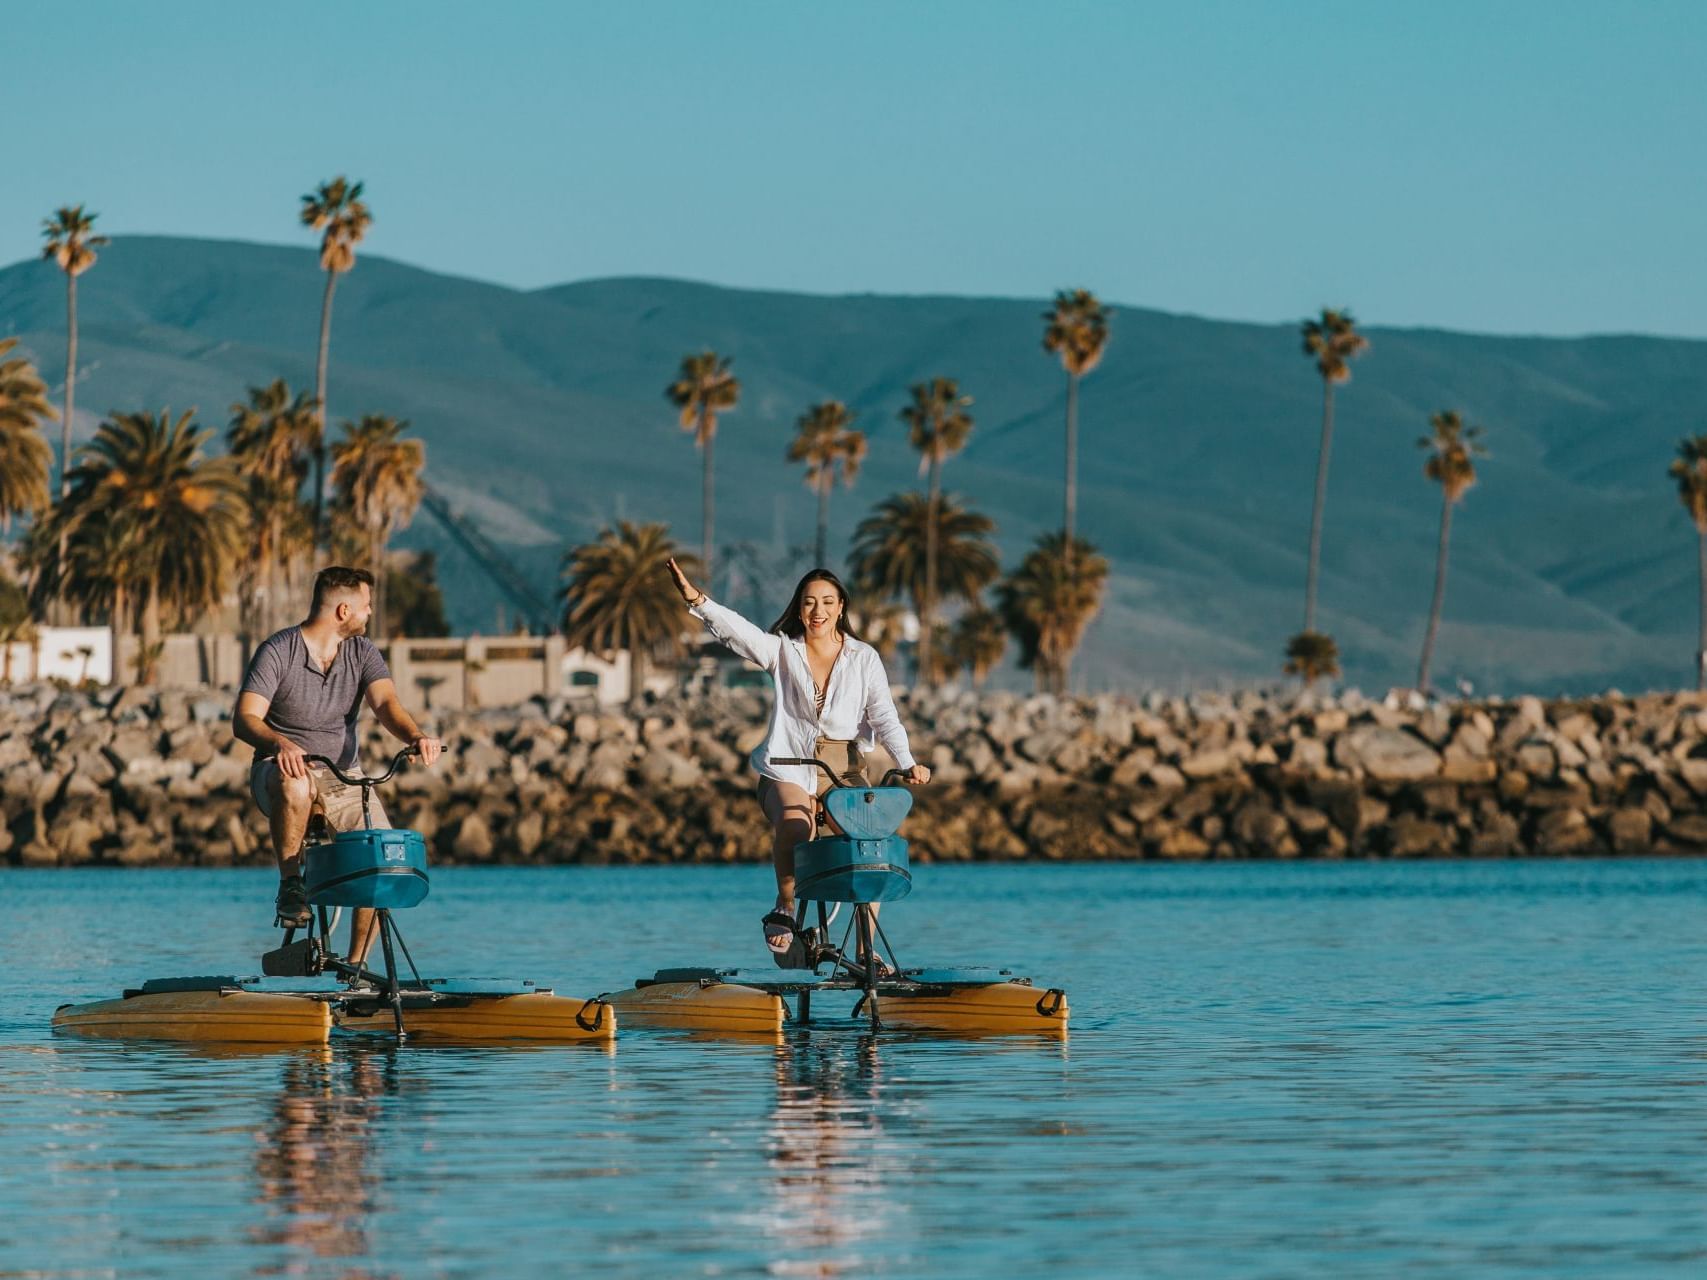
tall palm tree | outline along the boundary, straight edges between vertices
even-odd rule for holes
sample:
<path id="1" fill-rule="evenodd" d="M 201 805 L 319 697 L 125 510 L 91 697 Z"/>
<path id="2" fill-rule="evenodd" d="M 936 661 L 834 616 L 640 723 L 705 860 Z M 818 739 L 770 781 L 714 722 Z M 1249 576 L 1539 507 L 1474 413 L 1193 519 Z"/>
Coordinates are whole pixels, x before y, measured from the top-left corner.
<path id="1" fill-rule="evenodd" d="M 838 477 L 851 488 L 868 450 L 864 432 L 851 429 L 853 415 L 841 401 L 827 401 L 814 406 L 797 420 L 797 434 L 787 450 L 787 460 L 806 463 L 806 485 L 818 495 L 818 508 L 814 565 L 827 565 L 827 535 L 829 494 Z"/>
<path id="2" fill-rule="evenodd" d="M 214 607 L 225 593 L 246 535 L 248 516 L 244 482 L 231 457 L 204 457 L 203 446 L 211 434 L 195 425 L 192 412 L 175 419 L 165 410 L 111 415 L 73 463 L 70 493 L 42 526 L 33 551 L 39 575 L 37 589 L 84 603 L 109 602 L 120 625 L 130 603 L 140 598 L 142 679 L 149 680 L 159 651 L 163 609 L 181 617 Z M 62 538 L 68 550 L 63 558 L 52 555 L 49 540 Z"/>
<path id="3" fill-rule="evenodd" d="M 1318 679 L 1336 676 L 1340 673 L 1339 655 L 1335 641 L 1327 634 L 1305 631 L 1291 637 L 1286 648 L 1285 674 L 1301 676 L 1308 690 Z"/>
<path id="4" fill-rule="evenodd" d="M 966 410 L 973 404 L 972 397 L 962 395 L 955 380 L 940 377 L 910 387 L 912 401 L 899 415 L 909 428 L 909 442 L 920 454 L 920 471 L 929 475 L 929 517 L 924 520 L 925 546 L 925 586 L 918 600 L 920 629 L 919 668 L 921 681 L 929 685 L 934 668 L 931 657 L 937 589 L 937 539 L 940 521 L 934 516 L 941 499 L 941 471 L 944 460 L 963 449 L 975 424 Z"/>
<path id="5" fill-rule="evenodd" d="M 647 658 L 654 656 L 679 653 L 685 625 L 680 603 L 669 583 L 666 562 L 673 557 L 690 579 L 703 577 L 696 559 L 677 548 L 665 523 L 639 525 L 620 520 L 614 526 L 605 528 L 594 542 L 572 548 L 563 556 L 563 632 L 569 645 L 607 656 L 625 650 L 630 658 L 630 705 L 637 705 L 642 697 Z"/>
<path id="6" fill-rule="evenodd" d="M 1045 351 L 1058 355 L 1067 376 L 1065 487 L 1063 528 L 1067 536 L 1066 547 L 1072 550 L 1076 516 L 1077 405 L 1079 380 L 1096 367 L 1105 351 L 1109 336 L 1108 323 L 1112 312 L 1087 289 L 1057 291 L 1052 309 L 1042 316 L 1047 322 L 1042 344 Z"/>
<path id="7" fill-rule="evenodd" d="M 40 425 L 54 416 L 41 378 L 28 359 L 10 354 L 18 342 L 16 338 L 0 339 L 0 533 L 8 533 L 13 516 L 38 512 L 48 505 L 52 452 Z"/>
<path id="8" fill-rule="evenodd" d="M 1323 516 L 1333 427 L 1334 387 L 1350 379 L 1350 361 L 1368 349 L 1370 343 L 1356 330 L 1354 317 L 1348 309 L 1324 309 L 1319 318 L 1306 319 L 1302 324 L 1303 352 L 1315 362 L 1324 389 L 1323 414 L 1308 555 L 1304 633 L 1314 632 Z"/>
<path id="9" fill-rule="evenodd" d="M 293 396 L 283 378 L 265 387 L 249 387 L 247 404 L 234 402 L 227 440 L 230 453 L 247 482 L 253 528 L 244 577 L 260 587 L 260 634 L 271 634 L 279 615 L 275 570 L 287 552 L 289 532 L 299 505 L 299 494 L 319 430 L 317 406 L 305 392 Z"/>
<path id="10" fill-rule="evenodd" d="M 1699 627 L 1697 658 L 1697 690 L 1707 690 L 1707 434 L 1698 434 L 1679 441 L 1676 458 L 1669 465 L 1668 472 L 1677 482 L 1679 497 L 1696 528 L 1698 535 L 1698 565 L 1700 596 Z"/>
<path id="11" fill-rule="evenodd" d="M 1431 416 L 1432 435 L 1419 438 L 1418 446 L 1430 452 L 1424 470 L 1426 477 L 1441 485 L 1443 500 L 1437 552 L 1437 567 L 1428 625 L 1419 666 L 1417 689 L 1425 697 L 1429 690 L 1429 671 L 1443 605 L 1452 511 L 1455 504 L 1476 481 L 1474 457 L 1486 455 L 1486 449 L 1478 442 L 1483 430 L 1479 427 L 1466 427 L 1457 411 L 1444 411 Z"/>
<path id="12" fill-rule="evenodd" d="M 77 278 L 96 263 L 96 250 L 109 244 L 109 238 L 94 233 L 93 226 L 97 215 L 78 205 L 58 208 L 52 218 L 43 219 L 44 257 L 55 261 L 67 277 L 67 350 L 65 384 L 65 401 L 62 419 L 59 496 L 62 501 L 68 494 L 71 440 L 73 426 L 78 347 Z"/>
<path id="13" fill-rule="evenodd" d="M 980 602 L 963 613 L 954 625 L 949 643 L 950 651 L 957 664 L 968 671 L 974 688 L 981 688 L 990 672 L 1000 661 L 1006 649 L 1007 631 L 1001 615 Z"/>
<path id="14" fill-rule="evenodd" d="M 375 578 L 372 633 L 378 638 L 385 636 L 385 594 L 384 553 L 392 533 L 407 527 L 423 496 L 424 445 L 421 441 L 401 438 L 410 423 L 382 415 L 365 415 L 359 423 L 344 422 L 344 437 L 332 446 L 332 481 L 338 503 L 364 532 L 369 569 Z"/>
<path id="15" fill-rule="evenodd" d="M 713 447 L 719 414 L 732 411 L 739 399 L 740 383 L 729 371 L 731 360 L 708 351 L 683 357 L 677 377 L 665 390 L 666 397 L 679 409 L 681 428 L 695 432 L 695 444 L 702 452 L 702 571 L 709 589 L 714 571 L 714 536 Z"/>
<path id="16" fill-rule="evenodd" d="M 857 526 L 850 564 L 857 591 L 864 596 L 909 598 L 921 622 L 917 660 L 919 681 L 928 684 L 936 672 L 931 654 L 926 599 L 940 596 L 975 601 L 980 591 L 999 574 L 999 562 L 991 536 L 995 523 L 986 515 L 960 507 L 952 496 L 938 494 L 934 504 L 926 495 L 906 491 L 889 497 Z"/>
<path id="17" fill-rule="evenodd" d="M 337 277 L 355 266 L 355 250 L 373 221 L 369 207 L 362 201 L 363 183 L 349 183 L 342 174 L 301 197 L 300 219 L 303 225 L 322 233 L 320 263 L 326 273 L 317 356 L 316 395 L 318 433 L 315 442 L 314 516 L 315 546 L 324 544 L 324 516 L 327 404 L 327 375 L 332 304 Z"/>
<path id="18" fill-rule="evenodd" d="M 1045 533 L 1015 571 L 998 586 L 999 608 L 1004 621 L 1021 646 L 1020 665 L 1034 670 L 1039 692 L 1066 693 L 1072 658 L 1089 624 L 1099 610 L 1110 566 L 1091 543 L 1081 538 L 1069 545 L 1064 532 Z"/>

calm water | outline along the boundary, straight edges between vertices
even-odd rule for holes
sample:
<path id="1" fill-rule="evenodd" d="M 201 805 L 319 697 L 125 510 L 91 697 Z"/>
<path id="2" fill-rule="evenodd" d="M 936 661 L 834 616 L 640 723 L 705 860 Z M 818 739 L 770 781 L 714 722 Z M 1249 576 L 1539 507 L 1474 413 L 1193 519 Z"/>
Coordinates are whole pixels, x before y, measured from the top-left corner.
<path id="1" fill-rule="evenodd" d="M 556 1275 L 584 1268 L 612 1275 L 1229 1276 L 1697 1275 L 1707 1268 L 1707 867 L 1692 861 L 1424 865 L 923 867 L 916 894 L 884 917 L 905 962 L 1001 962 L 1068 988 L 1075 1012 L 1068 1044 L 863 1036 L 852 1024 L 792 1035 L 779 1047 L 630 1031 L 612 1049 L 395 1049 L 341 1041 L 326 1050 L 234 1054 L 55 1039 L 46 1025 L 61 1000 L 104 997 L 148 974 L 249 971 L 270 940 L 268 877 L 251 871 L 0 872 L 0 1275 Z M 404 922 L 424 970 L 550 978 L 568 995 L 616 989 L 659 964 L 755 959 L 767 875 L 758 868 L 441 869 L 431 899 Z"/>

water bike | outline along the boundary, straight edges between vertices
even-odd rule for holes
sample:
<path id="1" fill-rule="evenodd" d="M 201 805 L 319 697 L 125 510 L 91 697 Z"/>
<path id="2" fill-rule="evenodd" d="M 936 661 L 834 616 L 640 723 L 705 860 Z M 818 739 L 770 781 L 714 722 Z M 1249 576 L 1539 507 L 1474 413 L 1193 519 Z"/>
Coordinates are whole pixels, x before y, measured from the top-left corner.
<path id="1" fill-rule="evenodd" d="M 262 976 L 206 976 L 151 979 L 117 999 L 60 1007 L 53 1017 L 54 1030 L 82 1035 L 206 1042 L 280 1044 L 327 1042 L 333 1029 L 447 1041 L 610 1041 L 615 1035 L 615 1014 L 605 1000 L 565 998 L 528 980 L 421 978 L 392 913 L 422 904 L 429 891 L 426 844 L 419 831 L 371 826 L 371 789 L 389 780 L 414 751 L 406 748 L 379 776 L 347 775 L 325 756 L 307 756 L 347 785 L 361 787 L 363 828 L 332 834 L 316 814 L 302 858 L 311 916 L 303 937 L 286 927 L 283 944 L 262 956 Z M 339 957 L 331 945 L 332 932 L 345 908 L 374 908 L 383 973 Z"/>
<path id="2" fill-rule="evenodd" d="M 1005 968 L 903 968 L 879 922 L 876 904 L 904 899 L 912 890 L 907 841 L 896 833 L 912 807 L 912 796 L 892 769 L 876 787 L 841 779 L 822 759 L 776 758 L 775 764 L 817 767 L 832 783 L 820 799 L 820 835 L 795 847 L 796 907 L 791 955 L 777 959 L 784 971 L 710 968 L 664 968 L 609 998 L 627 1026 L 665 1027 L 705 1032 L 776 1034 L 792 1016 L 783 997 L 795 997 L 794 1025 L 810 1025 L 816 992 L 857 991 L 852 1017 L 866 1019 L 871 1027 L 954 1034 L 1066 1034 L 1070 1010 L 1063 990 L 1038 988 Z M 847 916 L 839 944 L 829 941 L 845 907 Z"/>

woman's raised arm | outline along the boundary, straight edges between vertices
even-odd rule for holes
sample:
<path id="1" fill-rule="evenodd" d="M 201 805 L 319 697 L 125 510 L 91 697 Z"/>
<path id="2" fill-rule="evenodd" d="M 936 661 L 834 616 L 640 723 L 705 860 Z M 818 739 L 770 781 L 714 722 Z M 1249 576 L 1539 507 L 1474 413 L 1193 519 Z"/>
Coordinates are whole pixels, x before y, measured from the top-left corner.
<path id="1" fill-rule="evenodd" d="M 765 631 L 735 611 L 713 602 L 706 593 L 693 587 L 672 557 L 667 564 L 677 590 L 694 615 L 700 618 L 715 637 L 736 653 L 772 673 L 776 670 L 781 650 L 781 638 Z"/>

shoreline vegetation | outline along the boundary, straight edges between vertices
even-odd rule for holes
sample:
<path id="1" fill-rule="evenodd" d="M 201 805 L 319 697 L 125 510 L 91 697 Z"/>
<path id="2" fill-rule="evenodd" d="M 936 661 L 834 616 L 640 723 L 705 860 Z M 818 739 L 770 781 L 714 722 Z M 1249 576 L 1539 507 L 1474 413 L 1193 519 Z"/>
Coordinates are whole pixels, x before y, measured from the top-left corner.
<path id="1" fill-rule="evenodd" d="M 1707 697 L 1691 693 L 1421 704 L 1413 700 L 1248 691 L 1228 694 L 1067 697 L 999 693 L 901 697 L 919 758 L 934 769 L 905 832 L 919 861 L 1296 859 L 1707 854 Z M 408 771 L 382 792 L 393 823 L 423 831 L 437 864 L 765 862 L 770 847 L 745 753 L 764 735 L 768 699 L 756 690 L 721 690 L 687 702 L 603 711 L 565 696 L 440 716 L 448 754 L 436 771 Z M 229 690 L 117 687 L 86 693 L 41 684 L 0 691 L 0 866 L 112 866 L 271 865 L 264 824 L 248 793 L 249 748 L 231 739 Z M 397 746 L 364 722 L 363 759 L 372 767 Z"/>

